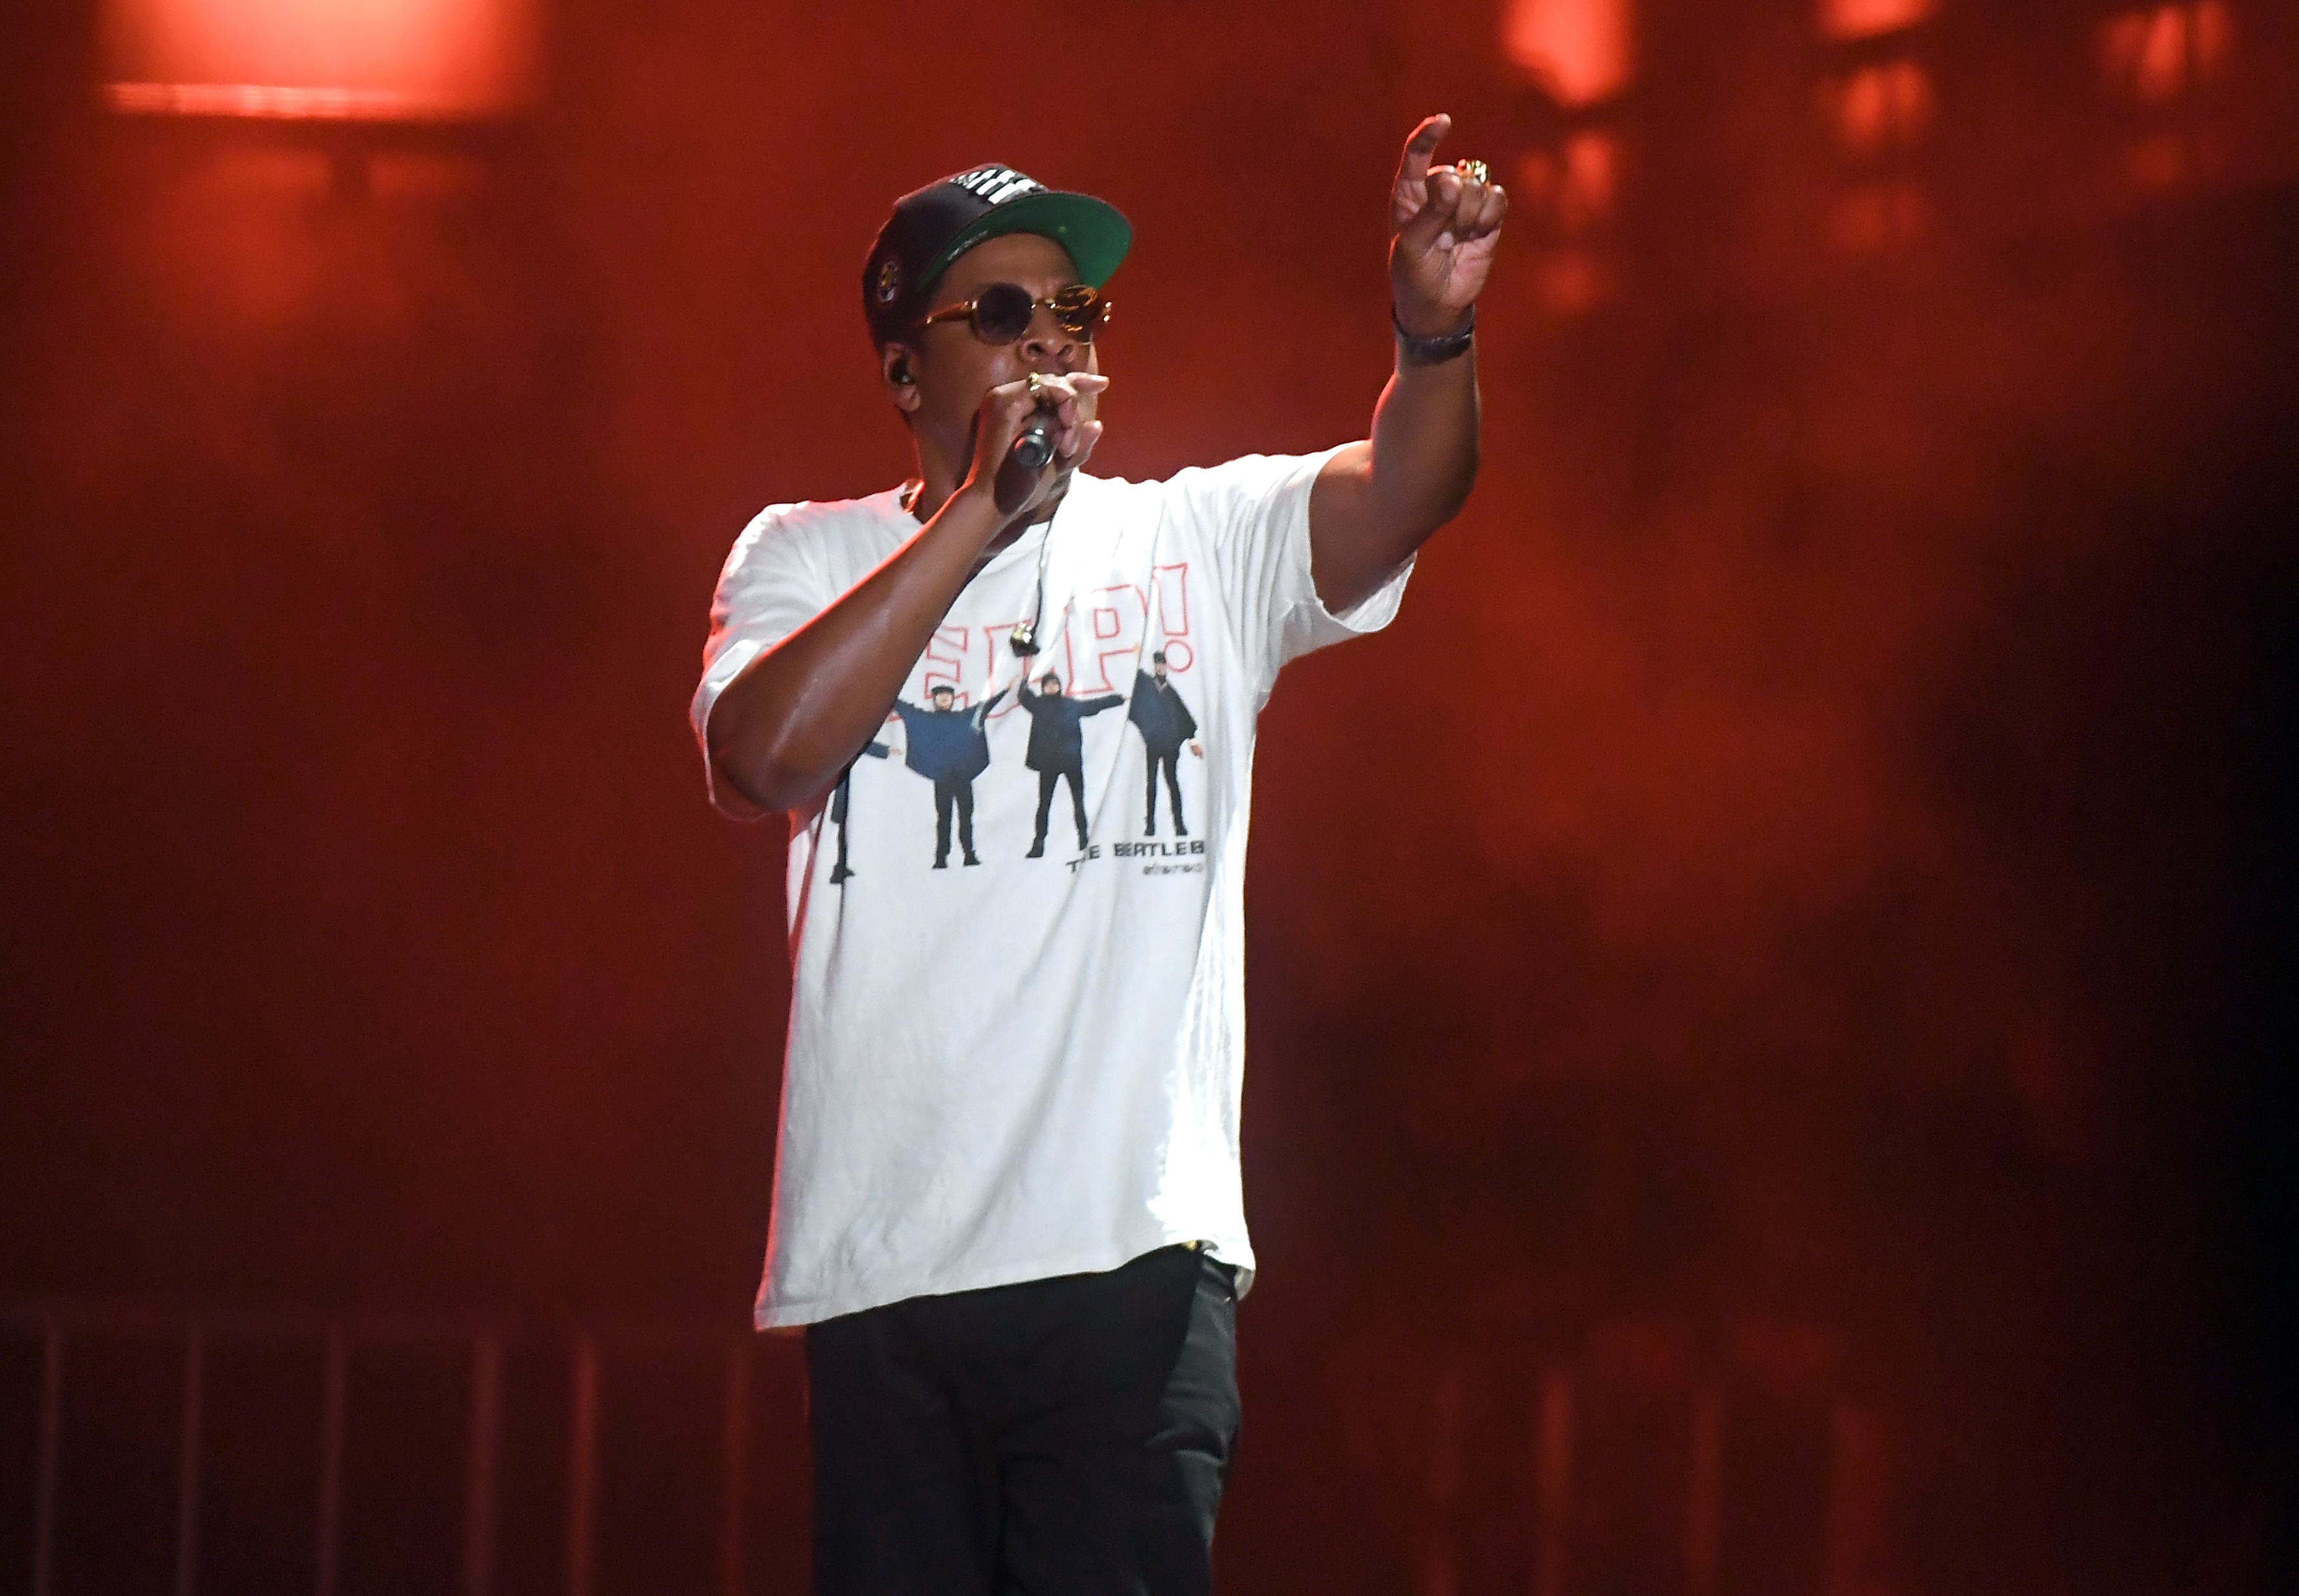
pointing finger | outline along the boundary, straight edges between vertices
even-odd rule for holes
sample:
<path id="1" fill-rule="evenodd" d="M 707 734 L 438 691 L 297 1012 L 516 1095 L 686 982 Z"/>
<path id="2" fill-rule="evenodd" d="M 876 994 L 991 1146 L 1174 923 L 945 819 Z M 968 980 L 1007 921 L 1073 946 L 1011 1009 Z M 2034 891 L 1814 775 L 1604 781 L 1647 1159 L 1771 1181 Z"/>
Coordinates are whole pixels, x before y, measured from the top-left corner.
<path id="1" fill-rule="evenodd" d="M 1424 119 L 1418 124 L 1404 147 L 1399 171 L 1400 181 L 1417 182 L 1427 176 L 1432 153 L 1451 128 L 1451 119 L 1448 113 L 1439 113 Z"/>
<path id="2" fill-rule="evenodd" d="M 1422 120 L 1405 145 L 1393 192 L 1393 226 L 1401 227 L 1418 209 L 1433 153 L 1453 125 L 1448 114 L 1440 113 Z"/>

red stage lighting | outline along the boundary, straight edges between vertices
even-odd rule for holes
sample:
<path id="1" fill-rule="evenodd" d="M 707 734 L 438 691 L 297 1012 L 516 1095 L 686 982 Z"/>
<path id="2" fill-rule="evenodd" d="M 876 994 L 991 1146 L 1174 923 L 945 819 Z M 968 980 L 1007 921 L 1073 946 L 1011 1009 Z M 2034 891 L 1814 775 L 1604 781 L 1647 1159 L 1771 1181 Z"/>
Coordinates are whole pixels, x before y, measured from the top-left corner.
<path id="1" fill-rule="evenodd" d="M 1510 0 L 1503 19 L 1502 43 L 1507 57 L 1565 107 L 1579 107 L 1606 99 L 1624 87 L 1631 75 L 1632 61 L 1632 18 L 1629 0 Z"/>
<path id="2" fill-rule="evenodd" d="M 1849 41 L 1896 32 L 1927 20 L 1934 11 L 1934 0 L 1821 0 L 1821 29 L 1827 37 L 1839 41 Z"/>
<path id="3" fill-rule="evenodd" d="M 535 0 L 104 0 L 106 99 L 118 111 L 176 114 L 427 121 L 494 117 L 517 110 L 532 97 L 535 76 Z"/>
<path id="4" fill-rule="evenodd" d="M 1633 0 L 1507 0 L 1501 17 L 1500 41 L 1505 56 L 1569 115 L 1559 136 L 1520 154 L 1509 176 L 1534 236 L 1533 294 L 1544 309 L 1560 315 L 1579 315 L 1610 297 L 1615 279 L 1612 244 L 1606 235 L 1621 186 L 1621 144 L 1614 124 L 1619 108 L 1611 103 L 1634 76 Z"/>
<path id="5" fill-rule="evenodd" d="M 2102 70 L 2111 87 L 2147 105 L 2170 105 L 2217 79 L 2229 55 L 2232 28 L 2229 8 L 2220 0 L 2201 0 L 2195 4 L 2176 4 L 2122 13 L 2109 21 L 2101 30 Z"/>

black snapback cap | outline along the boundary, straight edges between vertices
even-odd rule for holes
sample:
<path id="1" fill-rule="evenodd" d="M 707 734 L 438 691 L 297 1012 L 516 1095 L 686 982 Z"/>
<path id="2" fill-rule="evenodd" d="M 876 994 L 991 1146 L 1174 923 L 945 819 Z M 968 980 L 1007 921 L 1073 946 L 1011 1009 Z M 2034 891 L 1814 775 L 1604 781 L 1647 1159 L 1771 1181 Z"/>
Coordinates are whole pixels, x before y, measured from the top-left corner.
<path id="1" fill-rule="evenodd" d="M 1066 247 L 1083 282 L 1099 290 L 1113 275 L 1131 245 L 1132 226 L 1116 208 L 1091 195 L 1049 189 L 1010 167 L 991 163 L 939 180 L 898 199 L 866 260 L 862 280 L 864 313 L 875 343 L 896 341 L 933 307 L 925 302 L 935 282 L 954 260 L 988 237 L 1031 232 L 1051 238 Z"/>

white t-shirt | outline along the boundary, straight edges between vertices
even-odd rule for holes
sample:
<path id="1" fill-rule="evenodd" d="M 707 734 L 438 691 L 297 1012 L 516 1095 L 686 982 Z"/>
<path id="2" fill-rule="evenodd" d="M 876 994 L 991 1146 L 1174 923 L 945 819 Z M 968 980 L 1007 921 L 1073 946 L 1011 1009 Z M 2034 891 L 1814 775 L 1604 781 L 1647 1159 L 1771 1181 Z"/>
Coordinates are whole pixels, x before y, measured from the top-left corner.
<path id="1" fill-rule="evenodd" d="M 1307 509 L 1323 455 L 1247 458 L 1151 484 L 1076 476 L 1054 517 L 1000 552 L 961 591 L 843 790 L 793 818 L 788 889 L 793 984 L 771 1233 L 756 1320 L 761 1327 L 803 1324 L 907 1298 L 1113 1268 L 1166 1244 L 1204 1241 L 1224 1261 L 1251 1269 L 1238 1154 L 1244 1034 L 1242 894 L 1255 724 L 1282 665 L 1315 648 L 1384 626 L 1396 612 L 1410 566 L 1344 616 L 1329 614 L 1312 585 Z M 747 665 L 858 583 L 920 530 L 892 491 L 858 500 L 769 507 L 738 538 L 720 579 L 693 719 L 700 736 L 719 690 Z M 1027 699 L 1008 636 L 1035 608 L 1041 570 L 1045 589 Z M 1155 740 L 1172 751 L 1185 836 Z M 1081 787 L 1090 842 L 1079 848 L 1072 791 Z M 1044 795 L 1043 853 L 1029 857 Z M 954 689 L 948 710 L 936 714 L 934 684 Z"/>

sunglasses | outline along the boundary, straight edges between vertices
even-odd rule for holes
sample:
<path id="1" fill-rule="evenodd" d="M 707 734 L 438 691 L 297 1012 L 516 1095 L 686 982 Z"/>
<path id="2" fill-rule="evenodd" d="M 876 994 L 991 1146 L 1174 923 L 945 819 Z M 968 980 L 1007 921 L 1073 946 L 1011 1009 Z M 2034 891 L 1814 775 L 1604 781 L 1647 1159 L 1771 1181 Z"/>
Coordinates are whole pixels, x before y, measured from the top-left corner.
<path id="1" fill-rule="evenodd" d="M 1015 343 L 1026 335 L 1039 308 L 1048 309 L 1059 328 L 1080 342 L 1091 343 L 1109 315 L 1111 305 L 1093 287 L 1081 284 L 1064 288 L 1047 299 L 1037 299 L 1020 285 L 1002 282 L 987 285 L 972 300 L 935 310 L 922 318 L 920 327 L 956 318 L 968 320 L 976 337 L 987 343 L 1000 345 Z"/>

